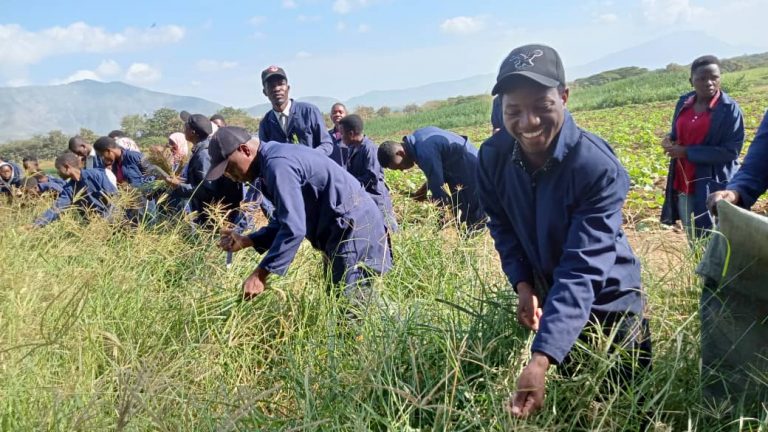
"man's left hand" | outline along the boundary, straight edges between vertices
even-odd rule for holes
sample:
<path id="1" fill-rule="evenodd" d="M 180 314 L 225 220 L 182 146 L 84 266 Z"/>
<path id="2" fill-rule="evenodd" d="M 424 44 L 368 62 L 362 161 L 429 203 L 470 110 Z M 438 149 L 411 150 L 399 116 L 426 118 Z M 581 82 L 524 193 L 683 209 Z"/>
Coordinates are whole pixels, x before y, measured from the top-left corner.
<path id="1" fill-rule="evenodd" d="M 507 403 L 507 411 L 515 417 L 520 418 L 525 418 L 539 410 L 543 405 L 545 393 L 545 378 L 547 370 L 550 364 L 549 359 L 546 355 L 535 351 L 530 361 L 518 378 L 516 391 Z"/>

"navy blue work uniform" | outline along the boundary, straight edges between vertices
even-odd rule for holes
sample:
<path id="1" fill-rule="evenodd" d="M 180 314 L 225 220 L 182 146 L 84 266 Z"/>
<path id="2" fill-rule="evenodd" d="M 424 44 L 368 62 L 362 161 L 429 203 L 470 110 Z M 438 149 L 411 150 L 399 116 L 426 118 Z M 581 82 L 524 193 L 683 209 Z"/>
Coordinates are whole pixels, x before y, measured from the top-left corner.
<path id="1" fill-rule="evenodd" d="M 64 187 L 66 183 L 63 179 L 56 177 L 51 176 L 47 176 L 47 182 L 37 182 L 37 188 L 40 193 L 52 192 L 58 194 L 62 193 Z"/>
<path id="2" fill-rule="evenodd" d="M 148 162 L 143 154 L 122 148 L 122 155 L 120 161 L 116 161 L 112 164 L 111 169 L 119 183 L 127 182 L 134 187 L 138 187 L 150 180 L 153 175 L 167 175 L 158 167 Z"/>
<path id="3" fill-rule="evenodd" d="M 488 227 L 500 257 L 502 269 L 515 290 L 519 282 L 527 282 L 534 286 L 543 307 L 543 314 L 531 351 L 544 353 L 558 364 L 564 361 L 587 323 L 595 320 L 609 327 L 615 320 L 631 317 L 647 331 L 647 321 L 643 320 L 644 298 L 641 286 L 640 265 L 632 250 L 622 229 L 622 209 L 630 184 L 628 174 L 605 141 L 577 127 L 570 114 L 566 110 L 564 123 L 553 147 L 551 156 L 544 166 L 531 173 L 526 164 L 518 142 L 508 134 L 495 134 L 482 145 L 479 152 L 478 188 L 481 202 L 489 218 Z M 646 337 L 647 346 L 645 350 L 650 357 L 650 339 Z"/>
<path id="4" fill-rule="evenodd" d="M 388 187 L 386 186 L 384 178 L 384 172 L 377 158 L 377 147 L 366 135 L 361 144 L 349 146 L 349 155 L 344 165 L 349 173 L 358 180 L 363 187 L 380 209 L 384 218 L 387 227 L 390 232 L 396 232 L 398 228 Z"/>
<path id="5" fill-rule="evenodd" d="M 117 193 L 117 189 L 108 178 L 104 170 L 96 169 L 82 169 L 80 180 L 69 179 L 64 185 L 61 192 L 51 208 L 46 211 L 35 222 L 35 226 L 42 227 L 58 219 L 61 211 L 74 205 L 82 211 L 89 209 L 95 211 L 103 217 L 108 217 L 111 210 L 109 202 L 109 196 Z"/>
<path id="6" fill-rule="evenodd" d="M 188 200 L 190 210 L 198 212 L 197 223 L 203 223 L 208 220 L 205 210 L 207 205 L 215 203 L 222 203 L 226 210 L 233 210 L 236 214 L 243 197 L 241 185 L 225 177 L 212 181 L 206 180 L 205 176 L 210 168 L 211 161 L 208 149 L 210 141 L 210 136 L 204 140 L 197 143 L 192 150 L 185 172 L 185 181 L 172 191 L 170 195 L 173 202 Z M 231 214 L 231 220 L 237 219 L 237 215 Z"/>
<path id="7" fill-rule="evenodd" d="M 338 131 L 336 127 L 328 130 L 328 133 L 332 140 L 334 148 L 330 158 L 338 162 L 344 167 L 349 157 L 349 147 L 343 143 L 340 131 Z"/>
<path id="8" fill-rule="evenodd" d="M 712 229 L 714 220 L 706 206 L 706 199 L 709 194 L 723 189 L 739 167 L 738 159 L 744 140 L 744 124 L 742 112 L 736 101 L 721 91 L 720 99 L 712 111 L 709 130 L 704 141 L 700 145 L 686 146 L 686 158 L 697 166 L 694 177 L 693 210 L 697 235 Z M 674 187 L 675 167 L 677 159 L 671 159 L 661 216 L 661 223 L 672 225 L 680 219 Z M 677 120 L 681 110 L 688 99 L 694 96 L 696 92 L 691 92 L 680 97 L 675 110 L 669 139 L 677 140 Z"/>
<path id="9" fill-rule="evenodd" d="M 253 169 L 263 185 L 262 192 L 276 207 L 268 225 L 249 235 L 257 252 L 265 253 L 259 266 L 272 273 L 284 275 L 295 256 L 303 239 L 307 239 L 315 249 L 321 251 L 330 262 L 332 281 L 335 285 L 343 281 L 345 286 L 344 293 L 354 305 L 361 306 L 374 295 L 367 280 L 368 273 L 383 274 L 391 268 L 391 251 L 388 246 L 386 230 L 381 212 L 355 178 L 320 152 L 301 146 L 271 142 L 261 142 Z"/>
<path id="10" fill-rule="evenodd" d="M 410 135 L 404 137 L 404 149 L 407 155 L 412 158 L 423 172 L 427 180 L 427 185 L 433 199 L 450 206 L 460 221 L 465 223 L 472 229 L 482 228 L 486 218 L 479 201 L 476 182 L 477 160 L 477 150 L 466 137 L 434 127 L 426 127 L 415 131 Z M 448 184 L 450 195 L 443 190 L 443 184 Z"/>
<path id="11" fill-rule="evenodd" d="M 284 131 L 274 110 L 267 112 L 260 122 L 259 129 L 259 140 L 263 142 L 272 141 L 283 143 L 290 143 L 301 144 L 318 150 L 330 158 L 334 153 L 334 147 L 333 142 L 325 126 L 324 119 L 319 109 L 312 104 L 291 100 L 291 104 L 285 132 Z M 335 161 L 341 165 L 341 159 Z"/>
<path id="12" fill-rule="evenodd" d="M 726 189 L 736 191 L 740 197 L 739 205 L 747 209 L 751 208 L 757 200 L 768 188 L 768 110 L 762 120 L 754 139 L 749 147 L 742 166 L 736 173 L 728 184 Z"/>

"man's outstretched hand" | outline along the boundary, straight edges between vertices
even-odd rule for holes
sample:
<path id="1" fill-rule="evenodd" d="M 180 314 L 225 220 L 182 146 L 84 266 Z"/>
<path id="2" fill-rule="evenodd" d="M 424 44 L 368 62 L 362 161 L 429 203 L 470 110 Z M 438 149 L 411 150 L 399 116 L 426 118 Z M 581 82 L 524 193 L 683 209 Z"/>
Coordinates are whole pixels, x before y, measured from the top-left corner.
<path id="1" fill-rule="evenodd" d="M 724 200 L 731 203 L 731 204 L 738 205 L 740 198 L 738 192 L 730 190 L 724 190 L 715 192 L 709 195 L 706 202 L 707 207 L 712 214 L 717 215 L 717 201 Z"/>
<path id="2" fill-rule="evenodd" d="M 252 240 L 248 237 L 237 233 L 230 229 L 223 229 L 221 232 L 221 237 L 218 246 L 225 251 L 230 252 L 237 252 L 245 248 L 253 246 Z"/>
<path id="3" fill-rule="evenodd" d="M 549 359 L 546 355 L 535 351 L 530 361 L 518 378 L 516 391 L 509 400 L 506 407 L 507 411 L 516 418 L 526 418 L 540 409 L 543 405 L 545 393 L 545 378 L 547 370 L 550 364 Z"/>

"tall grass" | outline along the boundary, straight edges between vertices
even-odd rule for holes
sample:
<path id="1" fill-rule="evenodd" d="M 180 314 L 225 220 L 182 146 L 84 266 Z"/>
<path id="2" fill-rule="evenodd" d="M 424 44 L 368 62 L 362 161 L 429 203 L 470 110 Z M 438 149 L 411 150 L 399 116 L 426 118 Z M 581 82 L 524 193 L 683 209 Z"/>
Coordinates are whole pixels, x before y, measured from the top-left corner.
<path id="1" fill-rule="evenodd" d="M 614 359 L 599 350 L 588 352 L 593 365 L 570 380 L 551 373 L 545 410 L 530 420 L 513 420 L 503 408 L 529 352 L 530 336 L 514 322 L 515 297 L 509 291 L 487 234 L 461 241 L 452 228 L 440 229 L 440 217 L 432 207 L 408 202 L 394 195 L 403 230 L 393 238 L 396 268 L 376 283 L 386 300 L 386 309 L 372 312 L 360 326 L 345 320 L 343 302 L 325 293 L 320 257 L 305 244 L 286 277 L 273 279 L 271 289 L 253 302 L 240 302 L 240 284 L 259 259 L 251 250 L 237 253 L 232 271 L 225 270 L 224 254 L 214 248 L 214 233 L 192 232 L 180 221 L 130 228 L 97 220 L 86 226 L 72 213 L 45 229 L 28 232 L 19 227 L 44 205 L 0 209 L 0 263 L 0 430 L 136 430 L 638 430 L 646 414 L 656 430 L 755 430 L 766 427 L 766 412 L 722 413 L 699 404 L 698 396 L 697 282 L 691 271 L 692 260 L 675 248 L 663 251 L 666 271 L 643 270 L 655 343 L 654 372 L 634 388 L 604 398 L 598 380 Z M 639 389 L 650 395 L 641 407 L 635 402 Z M 659 256 L 650 245 L 641 256 Z"/>

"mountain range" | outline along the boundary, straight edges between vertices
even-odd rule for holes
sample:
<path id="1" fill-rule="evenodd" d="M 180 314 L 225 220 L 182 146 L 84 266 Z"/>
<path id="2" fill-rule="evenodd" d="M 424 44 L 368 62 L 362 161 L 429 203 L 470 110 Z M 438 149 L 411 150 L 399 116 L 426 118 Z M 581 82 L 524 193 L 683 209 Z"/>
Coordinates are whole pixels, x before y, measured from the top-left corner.
<path id="1" fill-rule="evenodd" d="M 118 128 L 123 117 L 130 114 L 150 115 L 159 108 L 164 107 L 209 115 L 224 107 L 220 104 L 196 97 L 182 96 L 152 91 L 120 82 L 105 83 L 91 80 L 85 80 L 62 85 L 0 88 L 0 142 L 24 138 L 58 129 L 71 135 L 83 127 L 102 133 Z M 567 72 L 570 80 L 625 66 L 636 66 L 651 69 L 663 67 L 670 63 L 687 64 L 694 58 L 705 53 L 714 53 L 722 58 L 760 51 L 758 47 L 738 46 L 727 43 L 701 32 L 675 32 L 654 39 L 640 45 L 607 55 L 597 60 L 569 68 Z M 441 100 L 451 97 L 489 93 L 496 75 L 489 73 L 451 81 L 437 82 L 405 89 L 373 91 L 343 101 L 350 110 L 363 105 L 377 108 L 383 106 L 399 109 L 408 104 L 420 104 L 432 100 Z M 324 112 L 328 112 L 337 99 L 321 96 L 297 98 L 315 104 Z M 245 108 L 253 116 L 260 117 L 272 107 L 267 103 Z"/>

